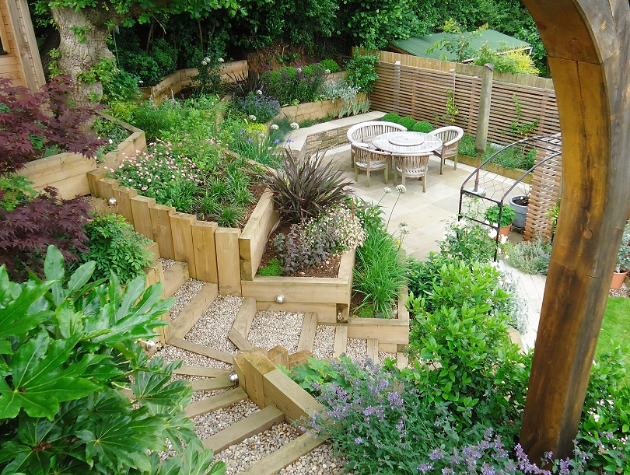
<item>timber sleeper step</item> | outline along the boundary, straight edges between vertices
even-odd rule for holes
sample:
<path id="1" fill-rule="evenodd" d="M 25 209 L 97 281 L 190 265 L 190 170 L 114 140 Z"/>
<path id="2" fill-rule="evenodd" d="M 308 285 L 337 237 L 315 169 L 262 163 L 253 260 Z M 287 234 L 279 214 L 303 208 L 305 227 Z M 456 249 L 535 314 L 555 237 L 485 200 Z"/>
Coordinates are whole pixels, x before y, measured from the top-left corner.
<path id="1" fill-rule="evenodd" d="M 181 367 L 173 371 L 173 374 L 183 375 L 190 376 L 196 376 L 210 378 L 217 378 L 223 376 L 227 376 L 232 372 L 229 370 L 219 369 L 215 368 L 185 365 L 182 365 Z"/>
<path id="2" fill-rule="evenodd" d="M 218 395 L 207 398 L 195 403 L 191 404 L 184 410 L 187 417 L 192 418 L 203 414 L 227 407 L 248 397 L 244 390 L 241 387 L 224 392 Z"/>
<path id="3" fill-rule="evenodd" d="M 284 414 L 278 409 L 274 405 L 270 405 L 208 438 L 203 441 L 205 447 L 213 450 L 215 454 L 230 446 L 241 442 L 246 439 L 262 432 L 270 428 L 275 424 L 282 422 L 284 419 Z"/>
<path id="4" fill-rule="evenodd" d="M 190 277 L 189 275 L 188 264 L 184 262 L 177 262 L 164 272 L 164 297 L 167 298 L 172 297 L 175 293 L 183 284 L 187 282 Z"/>
<path id="5" fill-rule="evenodd" d="M 221 376 L 213 378 L 208 378 L 197 380 L 192 382 L 193 391 L 208 391 L 221 389 L 225 389 L 233 387 L 235 383 L 231 382 L 228 376 Z"/>
<path id="6" fill-rule="evenodd" d="M 313 351 L 314 344 L 314 340 L 316 335 L 317 327 L 317 313 L 309 312 L 304 314 L 301 333 L 300 334 L 299 341 L 297 349 L 298 352 L 304 350 Z"/>
<path id="7" fill-rule="evenodd" d="M 348 335 L 348 328 L 347 324 L 340 324 L 336 326 L 335 332 L 334 343 L 333 357 L 337 358 L 346 352 L 347 347 Z"/>
<path id="8" fill-rule="evenodd" d="M 230 364 L 233 364 L 233 355 L 229 353 L 211 348 L 206 346 L 191 342 L 178 337 L 172 337 L 167 340 L 167 343 L 178 348 L 198 354 Z"/>
<path id="9" fill-rule="evenodd" d="M 183 338 L 204 314 L 210 305 L 218 295 L 218 284 L 206 283 L 203 287 L 179 314 L 173 323 L 171 330 L 171 337 Z"/>

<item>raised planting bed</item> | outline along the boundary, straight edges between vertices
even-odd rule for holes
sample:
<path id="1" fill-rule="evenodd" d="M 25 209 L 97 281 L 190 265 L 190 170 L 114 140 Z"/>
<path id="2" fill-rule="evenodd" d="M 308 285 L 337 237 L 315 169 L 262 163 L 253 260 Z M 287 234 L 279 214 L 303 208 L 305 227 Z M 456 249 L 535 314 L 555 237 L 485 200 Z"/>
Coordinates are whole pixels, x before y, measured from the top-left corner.
<path id="1" fill-rule="evenodd" d="M 354 250 L 342 254 L 338 273 L 336 278 L 308 277 L 288 277 L 254 276 L 251 281 L 242 280 L 243 297 L 252 297 L 256 299 L 258 310 L 313 312 L 317 314 L 317 324 L 335 324 L 339 321 L 347 321 L 352 285 L 352 273 L 354 265 L 355 255 Z"/>
<path id="2" fill-rule="evenodd" d="M 308 120 L 313 120 L 325 118 L 329 116 L 337 116 L 344 106 L 344 102 L 341 100 L 331 101 L 333 100 L 326 100 L 283 107 L 275 120 L 279 120 L 285 117 L 294 122 L 302 122 Z M 367 100 L 367 94 L 359 93 L 356 98 L 360 102 Z"/>
<path id="3" fill-rule="evenodd" d="M 347 337 L 351 339 L 378 340 L 378 348 L 379 352 L 394 353 L 402 352 L 404 346 L 409 343 L 409 313 L 406 307 L 408 292 L 406 288 L 400 290 L 397 305 L 396 317 L 392 319 L 374 318 L 361 318 L 349 317 L 347 324 Z"/>
<path id="4" fill-rule="evenodd" d="M 28 178 L 34 183 L 33 187 L 37 190 L 42 190 L 48 186 L 57 188 L 61 197 L 65 199 L 71 199 L 78 195 L 90 195 L 90 187 L 88 182 L 87 173 L 97 168 L 96 160 L 89 158 L 77 153 L 62 153 L 27 163 L 20 173 Z M 116 123 L 129 131 L 129 137 L 119 144 L 115 151 L 108 152 L 105 156 L 107 163 L 118 163 L 123 156 L 130 155 L 136 151 L 146 149 L 146 142 L 144 132 L 132 126 L 105 114 L 99 114 L 105 118 Z"/>
<path id="5" fill-rule="evenodd" d="M 519 180 L 528 170 L 508 168 L 502 166 L 494 163 L 489 163 L 483 166 L 483 170 L 515 180 Z M 466 156 L 467 155 L 458 155 L 459 162 L 476 168 L 478 166 L 476 158 Z M 528 174 L 523 178 L 522 183 L 531 184 L 532 178 L 532 174 Z"/>
<path id="6" fill-rule="evenodd" d="M 193 86 L 192 78 L 196 77 L 199 73 L 197 68 L 189 68 L 187 69 L 179 70 L 165 77 L 156 86 L 140 88 L 142 94 L 141 101 L 150 98 L 157 102 L 180 92 L 181 90 Z M 232 82 L 234 77 L 245 74 L 246 75 L 248 71 L 248 65 L 246 60 L 222 63 L 220 74 L 223 82 Z"/>

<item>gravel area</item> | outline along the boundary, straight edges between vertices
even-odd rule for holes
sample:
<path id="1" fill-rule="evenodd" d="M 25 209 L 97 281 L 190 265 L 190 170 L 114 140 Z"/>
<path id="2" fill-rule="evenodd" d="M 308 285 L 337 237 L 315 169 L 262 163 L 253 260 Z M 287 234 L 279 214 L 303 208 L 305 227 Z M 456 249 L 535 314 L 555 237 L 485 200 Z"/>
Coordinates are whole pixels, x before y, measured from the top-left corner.
<path id="1" fill-rule="evenodd" d="M 367 357 L 367 341 L 358 339 L 350 339 L 349 337 L 347 344 L 346 353 L 352 360 L 357 361 L 364 361 Z"/>
<path id="2" fill-rule="evenodd" d="M 226 475 L 233 475 L 243 471 L 254 463 L 275 451 L 300 435 L 297 429 L 286 423 L 281 423 L 262 433 L 244 440 L 243 442 L 229 447 L 215 456 L 215 461 L 224 461 L 227 466 Z"/>
<path id="3" fill-rule="evenodd" d="M 333 357 L 334 348 L 335 326 L 331 325 L 318 325 L 314 341 L 313 356 L 318 359 L 329 359 Z"/>
<path id="4" fill-rule="evenodd" d="M 203 440 L 227 428 L 233 424 L 259 411 L 257 405 L 250 400 L 246 399 L 223 409 L 195 417 L 192 419 L 196 427 L 195 433 Z"/>
<path id="5" fill-rule="evenodd" d="M 180 287 L 173 296 L 173 297 L 177 299 L 170 311 L 169 314 L 171 322 L 175 320 L 179 314 L 204 287 L 204 282 L 193 279 L 190 279 Z"/>
<path id="6" fill-rule="evenodd" d="M 191 330 L 186 334 L 185 339 L 192 342 L 208 346 L 214 349 L 236 354 L 237 349 L 227 337 L 228 334 L 231 329 L 243 299 L 239 297 L 218 296 Z"/>
<path id="7" fill-rule="evenodd" d="M 610 289 L 609 294 L 609 296 L 614 297 L 630 297 L 630 292 L 628 288 L 625 283 L 624 283 L 620 289 Z"/>
<path id="8" fill-rule="evenodd" d="M 268 350 L 278 345 L 282 345 L 290 354 L 296 352 L 302 327 L 304 314 L 302 313 L 259 311 L 253 320 L 248 339 L 253 346 L 263 348 Z"/>
<path id="9" fill-rule="evenodd" d="M 166 363 L 169 363 L 179 359 L 183 360 L 184 365 L 207 367 L 222 369 L 232 369 L 232 365 L 200 355 L 186 351 L 176 347 L 167 344 L 157 351 L 155 356 L 163 357 Z"/>
<path id="10" fill-rule="evenodd" d="M 163 272 L 167 270 L 175 264 L 176 262 L 175 260 L 163 258 L 159 258 L 158 261 L 158 262 L 162 263 Z"/>
<path id="11" fill-rule="evenodd" d="M 280 471 L 278 475 L 292 475 L 305 474 L 328 475 L 340 475 L 345 473 L 343 467 L 345 462 L 334 457 L 333 452 L 333 447 L 329 444 L 323 444 Z"/>

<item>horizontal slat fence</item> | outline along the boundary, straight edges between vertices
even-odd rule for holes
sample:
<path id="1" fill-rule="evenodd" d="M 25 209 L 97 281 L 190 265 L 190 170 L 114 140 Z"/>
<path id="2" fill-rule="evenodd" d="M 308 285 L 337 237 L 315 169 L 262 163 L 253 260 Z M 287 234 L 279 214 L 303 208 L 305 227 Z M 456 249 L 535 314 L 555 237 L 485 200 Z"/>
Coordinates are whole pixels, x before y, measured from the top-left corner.
<path id="1" fill-rule="evenodd" d="M 453 124 L 462 127 L 470 136 L 475 134 L 480 96 L 482 67 L 448 62 L 389 52 L 380 52 L 380 61 L 377 65 L 378 79 L 370 96 L 372 109 L 397 113 L 402 116 L 410 116 L 417 120 L 426 120 L 437 126 Z M 540 121 L 531 135 L 555 134 L 560 130 L 555 93 L 550 79 L 526 75 L 494 73 L 488 137 L 491 142 L 506 144 L 524 137 L 510 129 L 512 124 L 522 125 Z M 452 121 L 447 112 L 447 104 L 450 90 L 453 94 L 454 104 L 458 110 Z M 520 117 L 517 111 L 517 104 L 520 109 Z"/>

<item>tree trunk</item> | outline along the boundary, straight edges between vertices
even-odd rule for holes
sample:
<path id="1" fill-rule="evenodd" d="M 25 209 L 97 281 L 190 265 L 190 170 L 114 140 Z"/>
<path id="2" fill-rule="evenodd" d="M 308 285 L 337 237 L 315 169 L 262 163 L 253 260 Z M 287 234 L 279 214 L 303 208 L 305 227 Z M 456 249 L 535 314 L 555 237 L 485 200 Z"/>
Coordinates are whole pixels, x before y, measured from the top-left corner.
<path id="1" fill-rule="evenodd" d="M 110 30 L 107 24 L 113 24 L 114 16 L 113 12 L 88 8 L 78 11 L 71 8 L 61 7 L 52 7 L 52 14 L 60 35 L 58 67 L 63 75 L 72 77 L 76 84 L 76 92 L 74 96 L 74 101 L 77 106 L 93 105 L 99 102 L 103 92 L 101 81 L 89 74 L 99 64 L 102 59 L 112 59 L 113 55 L 107 47 L 106 40 Z"/>

